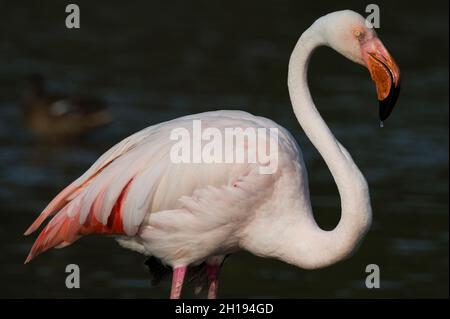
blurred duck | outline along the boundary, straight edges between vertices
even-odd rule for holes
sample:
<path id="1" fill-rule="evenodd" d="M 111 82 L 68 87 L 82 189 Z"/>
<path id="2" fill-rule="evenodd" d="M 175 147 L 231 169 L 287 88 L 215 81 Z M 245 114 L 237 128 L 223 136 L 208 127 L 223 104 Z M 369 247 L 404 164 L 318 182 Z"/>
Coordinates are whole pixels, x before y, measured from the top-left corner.
<path id="1" fill-rule="evenodd" d="M 108 124 L 112 121 L 112 117 L 108 110 L 105 102 L 99 98 L 88 96 L 73 96 L 56 92 L 48 92 L 46 88 L 44 79 L 41 74 L 31 74 L 28 79 L 28 85 L 22 100 L 23 114 L 27 125 L 33 132 L 42 137 L 50 139 L 59 139 L 79 137 L 97 128 Z"/>

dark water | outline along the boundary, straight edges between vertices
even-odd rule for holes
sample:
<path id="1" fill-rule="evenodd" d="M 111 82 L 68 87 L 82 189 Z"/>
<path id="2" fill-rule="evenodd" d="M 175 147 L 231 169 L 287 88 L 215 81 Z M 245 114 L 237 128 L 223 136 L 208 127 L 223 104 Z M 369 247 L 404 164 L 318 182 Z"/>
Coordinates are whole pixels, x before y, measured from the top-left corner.
<path id="1" fill-rule="evenodd" d="M 77 1 L 81 9 L 81 30 L 71 31 L 64 28 L 65 4 L 59 1 L 5 2 L 2 9 L 0 48 L 0 233 L 0 297 L 167 297 L 168 282 L 156 288 L 150 285 L 143 257 L 119 247 L 113 240 L 99 236 L 90 236 L 63 250 L 52 250 L 26 266 L 21 265 L 34 239 L 20 235 L 58 191 L 86 170 L 94 160 L 111 146 L 131 133 L 155 123 L 187 114 L 216 109 L 241 109 L 273 119 L 293 132 L 303 149 L 310 177 L 312 198 L 316 217 L 322 227 L 331 229 L 339 220 L 339 201 L 337 191 L 329 172 L 318 154 L 304 136 L 291 111 L 286 86 L 287 64 L 290 53 L 298 37 L 317 17 L 338 9 L 349 8 L 363 13 L 366 2 L 304 1 L 248 2 L 244 4 L 210 1 L 199 2 L 195 5 L 185 2 L 147 1 L 111 3 L 107 1 Z M 323 270 L 304 271 L 277 261 L 258 258 L 243 252 L 226 260 L 221 279 L 220 297 L 292 297 L 296 298 L 333 297 L 448 297 L 448 1 L 377 1 L 381 8 L 381 28 L 378 33 L 400 66 L 404 80 L 399 104 L 383 130 L 378 127 L 376 99 L 373 86 L 366 70 L 349 62 L 328 49 L 320 49 L 313 59 L 310 72 L 312 90 L 317 106 L 337 137 L 352 154 L 370 184 L 375 223 L 361 248 L 351 259 Z M 78 142 L 55 144 L 38 141 L 24 128 L 18 106 L 18 98 L 25 75 L 38 69 L 53 80 L 53 85 L 82 90 L 104 96 L 110 104 L 116 119 L 113 125 Z M 81 267 L 81 290 L 65 289 L 65 266 L 71 262 Z M 381 288 L 370 290 L 364 286 L 366 264 L 378 264 L 381 270 Z"/>

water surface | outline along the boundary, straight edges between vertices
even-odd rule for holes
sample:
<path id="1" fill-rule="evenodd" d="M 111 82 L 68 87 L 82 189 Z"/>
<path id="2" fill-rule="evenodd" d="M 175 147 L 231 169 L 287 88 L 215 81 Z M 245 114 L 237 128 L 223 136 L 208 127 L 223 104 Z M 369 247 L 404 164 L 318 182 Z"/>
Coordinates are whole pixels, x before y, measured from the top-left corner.
<path id="1" fill-rule="evenodd" d="M 191 4 L 181 1 L 145 1 L 112 3 L 108 1 L 77 1 L 81 9 L 81 30 L 64 29 L 64 4 L 58 1 L 26 3 L 4 3 L 2 9 L 0 51 L 0 236 L 1 247 L 0 264 L 0 297 L 139 297 L 162 298 L 168 296 L 169 283 L 151 287 L 142 256 L 121 248 L 111 239 L 92 235 L 63 250 L 52 250 L 26 266 L 22 265 L 34 238 L 23 237 L 22 233 L 57 192 L 87 169 L 99 155 L 126 136 L 149 125 L 187 114 L 217 109 L 240 109 L 271 118 L 291 131 L 302 147 L 308 169 L 312 198 L 316 219 L 323 228 L 332 229 L 339 219 L 339 199 L 334 182 L 322 159 L 303 134 L 291 110 L 286 85 L 288 58 L 298 37 L 317 17 L 333 10 L 349 8 L 363 13 L 365 3 L 360 1 L 333 2 L 329 1 L 247 1 L 243 4 L 207 1 Z M 367 71 L 325 48 L 318 50 L 312 61 L 310 72 L 311 89 L 318 108 L 336 136 L 349 150 L 369 182 L 374 215 L 373 227 L 359 250 L 351 259 L 323 270 L 305 271 L 279 262 L 241 253 L 227 259 L 221 277 L 220 297 L 358 298 L 365 297 L 448 297 L 448 3 L 444 1 L 377 1 L 382 10 L 380 36 L 399 64 L 403 75 L 402 91 L 397 107 L 383 129 L 379 128 L 375 92 Z M 53 86 L 86 91 L 106 98 L 116 118 L 113 125 L 80 141 L 56 144 L 39 141 L 24 128 L 18 104 L 24 77 L 31 71 L 41 71 L 51 78 Z M 65 289 L 65 266 L 71 262 L 81 266 L 81 289 Z M 366 264 L 379 264 L 381 271 L 381 289 L 369 290 L 364 285 Z"/>

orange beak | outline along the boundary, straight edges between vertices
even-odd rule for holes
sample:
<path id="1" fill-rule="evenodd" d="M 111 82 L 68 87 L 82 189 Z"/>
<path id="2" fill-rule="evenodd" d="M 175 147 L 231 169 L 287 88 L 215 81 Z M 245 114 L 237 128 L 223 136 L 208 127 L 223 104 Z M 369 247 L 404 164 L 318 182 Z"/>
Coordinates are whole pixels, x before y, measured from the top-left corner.
<path id="1" fill-rule="evenodd" d="M 375 37 L 362 44 L 361 49 L 363 59 L 370 73 L 372 79 L 375 83 L 376 87 L 377 95 L 379 102 L 379 116 L 381 121 L 384 121 L 391 113 L 394 107 L 400 92 L 400 71 L 394 60 L 385 48 L 382 43 L 378 38 Z"/>

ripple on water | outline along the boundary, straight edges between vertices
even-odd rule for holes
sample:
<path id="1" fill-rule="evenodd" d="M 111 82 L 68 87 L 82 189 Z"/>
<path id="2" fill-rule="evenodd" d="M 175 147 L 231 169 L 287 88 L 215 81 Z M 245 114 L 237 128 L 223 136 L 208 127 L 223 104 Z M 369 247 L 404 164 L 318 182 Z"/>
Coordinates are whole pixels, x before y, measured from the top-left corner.
<path id="1" fill-rule="evenodd" d="M 408 239 L 402 238 L 400 239 L 395 239 L 391 241 L 391 249 L 396 253 L 400 254 L 409 255 L 417 253 L 423 253 L 430 252 L 436 249 L 437 245 L 433 240 L 421 239 Z"/>

